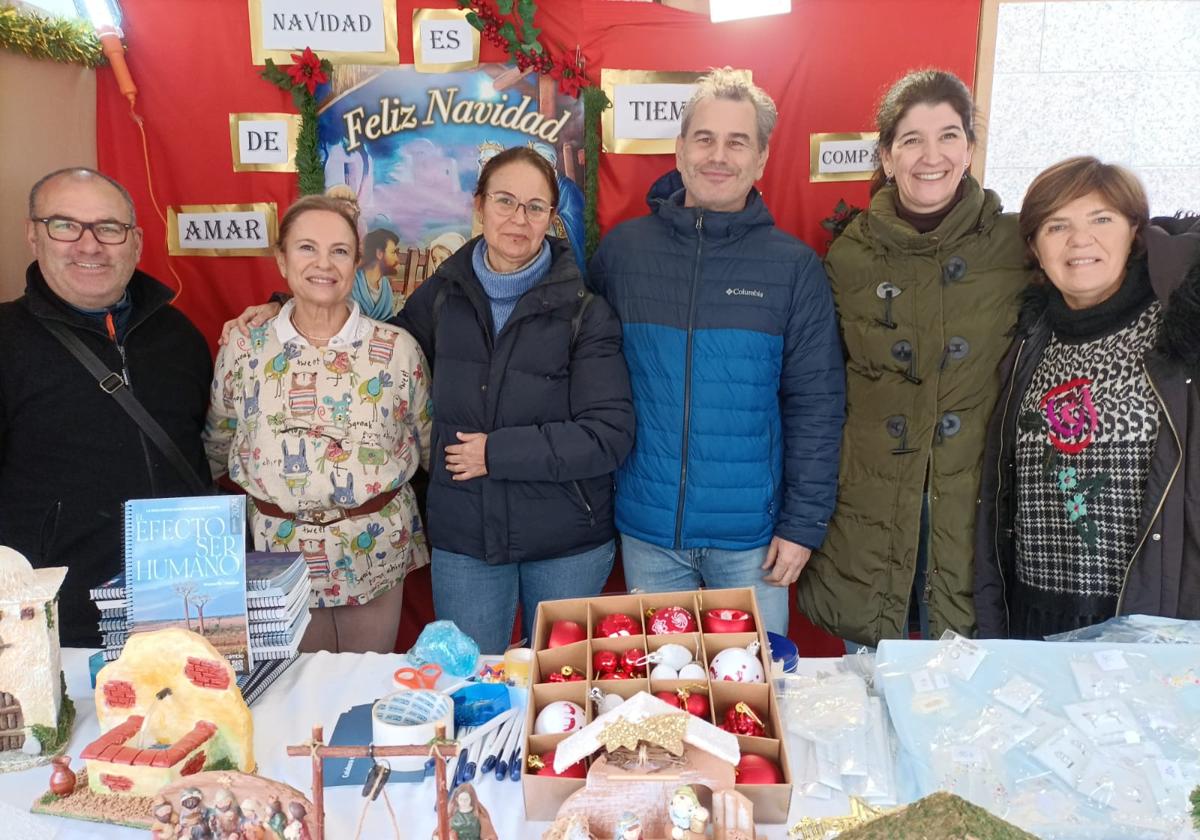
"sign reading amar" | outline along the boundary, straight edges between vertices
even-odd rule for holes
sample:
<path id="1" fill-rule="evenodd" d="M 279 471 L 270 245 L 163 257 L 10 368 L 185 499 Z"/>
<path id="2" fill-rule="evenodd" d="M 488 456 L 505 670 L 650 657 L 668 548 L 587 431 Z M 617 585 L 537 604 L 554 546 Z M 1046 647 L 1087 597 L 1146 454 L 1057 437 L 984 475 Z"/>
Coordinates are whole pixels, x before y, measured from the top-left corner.
<path id="1" fill-rule="evenodd" d="M 276 205 L 272 203 L 229 205 L 189 205 L 168 208 L 168 252 L 172 255 L 201 256 L 270 256 L 275 241 L 277 228 Z"/>

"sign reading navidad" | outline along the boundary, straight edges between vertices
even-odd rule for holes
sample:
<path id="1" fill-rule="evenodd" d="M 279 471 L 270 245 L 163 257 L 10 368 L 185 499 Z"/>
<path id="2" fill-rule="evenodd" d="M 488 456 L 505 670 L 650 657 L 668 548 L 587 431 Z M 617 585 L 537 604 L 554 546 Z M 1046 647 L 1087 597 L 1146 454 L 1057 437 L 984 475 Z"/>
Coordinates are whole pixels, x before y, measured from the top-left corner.
<path id="1" fill-rule="evenodd" d="M 420 73 L 410 67 L 335 66 L 331 95 L 320 111 L 319 136 L 327 188 L 345 184 L 356 196 L 360 213 L 359 232 L 364 241 L 363 274 L 370 279 L 388 278 L 396 308 L 449 255 L 477 233 L 472 199 L 483 163 L 506 148 L 529 146 L 552 163 L 558 176 L 560 219 L 551 233 L 568 238 L 582 265 L 584 197 L 579 187 L 584 175 L 582 102 L 559 93 L 555 80 L 498 64 L 485 64 L 471 70 L 448 73 Z"/>

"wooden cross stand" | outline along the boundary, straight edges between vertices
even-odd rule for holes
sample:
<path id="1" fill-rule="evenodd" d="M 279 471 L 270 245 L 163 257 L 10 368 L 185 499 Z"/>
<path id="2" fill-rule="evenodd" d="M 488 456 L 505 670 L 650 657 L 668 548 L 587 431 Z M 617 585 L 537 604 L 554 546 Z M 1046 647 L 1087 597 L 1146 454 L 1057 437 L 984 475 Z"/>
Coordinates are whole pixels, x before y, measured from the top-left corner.
<path id="1" fill-rule="evenodd" d="M 312 785 L 313 803 L 316 814 L 316 840 L 324 840 L 323 773 L 323 757 L 340 758 L 419 756 L 424 757 L 432 754 L 437 765 L 435 774 L 437 797 L 438 840 L 449 840 L 449 826 L 447 818 L 448 792 L 446 782 L 446 760 L 458 754 L 460 748 L 456 742 L 441 743 L 445 736 L 445 725 L 440 723 L 436 726 L 434 745 L 400 746 L 328 746 L 323 743 L 323 726 L 313 726 L 311 743 L 287 747 L 287 755 L 292 756 L 310 756 L 312 761 L 313 781 Z"/>

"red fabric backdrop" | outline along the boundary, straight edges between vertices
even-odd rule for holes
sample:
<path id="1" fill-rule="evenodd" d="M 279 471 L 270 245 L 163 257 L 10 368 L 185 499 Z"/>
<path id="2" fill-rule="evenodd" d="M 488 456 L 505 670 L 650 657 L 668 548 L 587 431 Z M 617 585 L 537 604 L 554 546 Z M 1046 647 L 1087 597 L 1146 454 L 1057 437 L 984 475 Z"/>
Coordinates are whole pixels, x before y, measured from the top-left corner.
<path id="1" fill-rule="evenodd" d="M 538 17 L 548 43 L 581 48 L 597 78 L 601 67 L 653 70 L 701 70 L 725 64 L 752 69 L 756 82 L 775 98 L 780 115 L 761 189 L 779 225 L 823 251 L 826 237 L 819 224 L 841 197 L 863 206 L 867 195 L 865 182 L 813 184 L 808 181 L 808 134 L 870 129 L 875 102 L 889 83 L 909 69 L 935 65 L 973 79 L 980 5 L 959 0 L 796 0 L 792 15 L 714 25 L 702 17 L 653 4 L 602 0 L 542 0 Z M 232 172 L 227 115 L 234 112 L 294 111 L 289 95 L 260 80 L 250 58 L 248 4 L 245 0 L 123 0 L 130 72 L 140 90 L 136 110 L 144 117 L 154 191 L 161 206 L 275 201 L 282 212 L 297 193 L 294 173 Z M 224 320 L 283 286 L 273 262 L 264 258 L 171 257 L 171 264 L 185 285 L 178 303 L 213 343 Z M 142 268 L 171 283 L 163 226 L 152 210 L 140 135 L 108 69 L 100 69 L 97 87 L 97 143 L 100 168 L 130 188 L 147 235 Z M 672 157 L 604 155 L 600 165 L 599 217 L 603 229 L 645 211 L 644 194 L 652 180 L 673 166 Z M 410 24 L 413 8 L 456 6 L 447 0 L 396 0 L 401 63 L 412 63 Z M 406 623 L 411 633 L 430 613 L 427 582 L 417 577 L 409 588 Z M 481 61 L 504 60 L 503 52 L 484 43 Z"/>

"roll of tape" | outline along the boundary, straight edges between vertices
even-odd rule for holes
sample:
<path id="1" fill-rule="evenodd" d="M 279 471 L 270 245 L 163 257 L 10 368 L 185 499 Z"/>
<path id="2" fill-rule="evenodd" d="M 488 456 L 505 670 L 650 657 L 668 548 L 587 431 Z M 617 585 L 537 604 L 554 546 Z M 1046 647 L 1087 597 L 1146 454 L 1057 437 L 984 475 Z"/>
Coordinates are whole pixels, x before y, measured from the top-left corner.
<path id="1" fill-rule="evenodd" d="M 447 738 L 454 738 L 454 703 L 447 695 L 431 690 L 401 690 L 387 695 L 376 702 L 372 709 L 372 731 L 373 743 L 377 746 L 410 746 L 426 744 L 435 737 L 435 728 L 438 723 L 444 724 Z M 393 770 L 405 772 L 423 770 L 428 756 L 413 757 L 398 757 L 387 759 Z"/>

